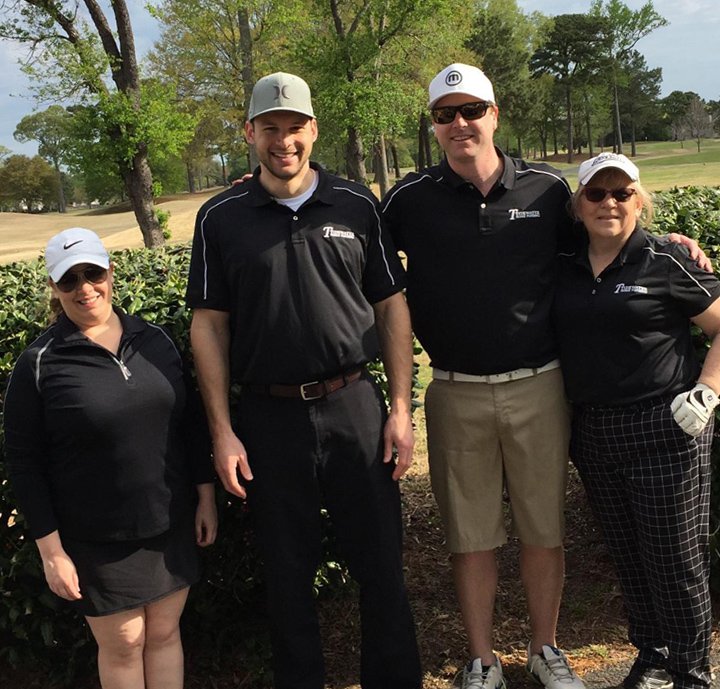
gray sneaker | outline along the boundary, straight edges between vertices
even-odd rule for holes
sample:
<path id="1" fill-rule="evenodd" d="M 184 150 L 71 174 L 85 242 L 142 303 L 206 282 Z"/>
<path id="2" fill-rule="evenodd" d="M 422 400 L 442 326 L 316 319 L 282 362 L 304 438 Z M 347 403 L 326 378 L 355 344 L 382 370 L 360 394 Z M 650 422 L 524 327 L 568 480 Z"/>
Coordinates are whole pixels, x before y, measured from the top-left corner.
<path id="1" fill-rule="evenodd" d="M 575 673 L 571 668 L 563 652 L 553 646 L 543 645 L 541 654 L 532 654 L 530 646 L 528 646 L 528 653 L 527 670 L 536 681 L 548 689 L 586 689 L 586 685 Z"/>
<path id="2" fill-rule="evenodd" d="M 633 676 L 632 672 L 624 681 L 622 686 L 626 689 L 673 689 L 674 685 L 673 681 L 669 674 L 663 669 L 659 668 L 647 668 L 640 674 Z"/>
<path id="3" fill-rule="evenodd" d="M 495 663 L 484 669 L 480 658 L 476 658 L 463 668 L 460 685 L 460 689 L 506 689 L 506 684 L 503 677 L 501 664 L 498 658 L 495 659 Z"/>

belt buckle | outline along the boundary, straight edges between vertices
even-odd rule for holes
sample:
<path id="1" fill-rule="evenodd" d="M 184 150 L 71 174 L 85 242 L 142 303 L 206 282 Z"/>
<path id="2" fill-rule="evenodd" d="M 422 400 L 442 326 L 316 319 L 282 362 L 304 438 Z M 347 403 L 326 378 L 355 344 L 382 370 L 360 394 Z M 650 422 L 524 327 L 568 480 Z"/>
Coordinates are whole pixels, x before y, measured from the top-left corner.
<path id="1" fill-rule="evenodd" d="M 310 386 L 315 385 L 320 383 L 320 380 L 308 382 L 300 385 L 300 392 L 301 398 L 305 401 L 309 401 L 317 399 L 323 397 L 323 393 L 312 395 L 305 390 L 306 386 Z"/>

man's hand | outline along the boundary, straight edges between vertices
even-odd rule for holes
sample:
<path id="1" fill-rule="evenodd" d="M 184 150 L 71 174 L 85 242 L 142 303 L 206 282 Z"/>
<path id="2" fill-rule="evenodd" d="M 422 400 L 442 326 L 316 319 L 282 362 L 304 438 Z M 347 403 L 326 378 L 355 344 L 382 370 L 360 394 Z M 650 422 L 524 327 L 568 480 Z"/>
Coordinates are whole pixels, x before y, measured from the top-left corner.
<path id="1" fill-rule="evenodd" d="M 698 436 L 706 426 L 720 400 L 714 391 L 705 384 L 699 383 L 692 390 L 681 393 L 675 397 L 671 404 L 671 409 L 674 418 L 683 431 L 692 436 Z"/>
<path id="2" fill-rule="evenodd" d="M 246 491 L 238 478 L 238 470 L 244 480 L 249 481 L 253 479 L 246 452 L 243 443 L 232 433 L 228 433 L 225 437 L 213 440 L 213 453 L 215 469 L 227 491 L 241 498 L 246 498 Z"/>
<path id="3" fill-rule="evenodd" d="M 666 236 L 670 241 L 681 244 L 688 249 L 691 259 L 695 261 L 699 267 L 707 272 L 712 273 L 713 269 L 711 261 L 696 241 L 684 235 L 677 233 L 670 233 Z"/>
<path id="4" fill-rule="evenodd" d="M 391 412 L 384 428 L 384 454 L 383 461 L 388 464 L 393 458 L 393 448 L 397 451 L 396 465 L 392 475 L 393 480 L 399 480 L 407 471 L 412 463 L 414 440 L 414 435 L 411 417 L 409 413 L 397 412 Z"/>

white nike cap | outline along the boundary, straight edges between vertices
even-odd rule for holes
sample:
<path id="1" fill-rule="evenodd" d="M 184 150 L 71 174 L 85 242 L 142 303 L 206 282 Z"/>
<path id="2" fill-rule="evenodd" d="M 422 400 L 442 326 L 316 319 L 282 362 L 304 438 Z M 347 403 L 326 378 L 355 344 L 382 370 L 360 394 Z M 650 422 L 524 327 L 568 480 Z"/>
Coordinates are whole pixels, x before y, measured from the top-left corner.
<path id="1" fill-rule="evenodd" d="M 640 176 L 638 167 L 629 159 L 624 155 L 610 152 L 606 152 L 598 155 L 585 161 L 579 166 L 578 177 L 580 184 L 585 185 L 594 177 L 596 173 L 603 169 L 612 168 L 618 169 L 625 173 L 633 182 L 638 181 Z"/>
<path id="2" fill-rule="evenodd" d="M 48 241 L 45 251 L 46 269 L 51 279 L 56 283 L 71 268 L 77 265 L 86 263 L 108 269 L 110 264 L 109 255 L 98 235 L 87 229 L 76 227 L 67 229 L 54 236 Z"/>

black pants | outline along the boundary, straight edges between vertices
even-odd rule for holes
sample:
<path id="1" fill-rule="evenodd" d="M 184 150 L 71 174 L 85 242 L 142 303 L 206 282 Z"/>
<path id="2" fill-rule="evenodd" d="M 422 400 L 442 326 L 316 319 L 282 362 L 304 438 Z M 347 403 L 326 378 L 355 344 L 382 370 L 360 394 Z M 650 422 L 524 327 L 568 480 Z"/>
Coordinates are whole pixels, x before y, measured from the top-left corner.
<path id="1" fill-rule="evenodd" d="M 669 402 L 615 409 L 588 409 L 576 411 L 573 423 L 571 456 L 585 485 L 590 505 L 602 529 L 617 571 L 629 620 L 629 639 L 639 650 L 636 667 L 664 667 L 673 676 L 675 689 L 697 689 L 710 687 L 709 655 L 711 620 L 711 604 L 709 590 L 709 512 L 711 423 L 699 437 L 693 438 L 683 432 L 672 419 Z"/>
<path id="2" fill-rule="evenodd" d="M 323 659 L 312 585 L 321 554 L 320 511 L 322 504 L 328 510 L 343 558 L 360 587 L 361 643 L 361 683 L 364 689 L 419 689 L 422 681 L 412 616 L 405 590 L 402 566 L 402 527 L 398 484 L 391 479 L 392 466 L 382 462 L 382 430 L 386 416 L 384 401 L 377 387 L 366 374 L 358 381 L 320 400 L 308 402 L 247 393 L 241 394 L 236 421 L 236 432 L 245 445 L 254 478 L 248 485 L 248 496 L 264 561 L 271 630 L 275 687 L 279 689 L 321 689 L 324 685 Z"/>

